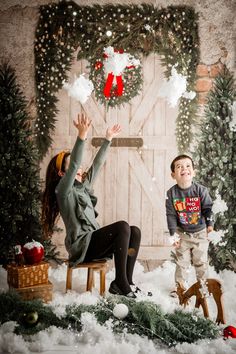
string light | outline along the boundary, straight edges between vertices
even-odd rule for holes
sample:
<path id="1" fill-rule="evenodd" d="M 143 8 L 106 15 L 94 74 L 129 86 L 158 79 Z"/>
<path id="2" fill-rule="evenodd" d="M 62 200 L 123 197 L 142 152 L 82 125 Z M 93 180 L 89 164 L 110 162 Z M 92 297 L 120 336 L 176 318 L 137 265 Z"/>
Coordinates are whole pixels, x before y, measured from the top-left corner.
<path id="1" fill-rule="evenodd" d="M 176 58 L 176 54 L 182 68 L 182 74 L 188 74 L 188 81 L 192 83 L 194 75 L 189 72 L 190 65 L 195 65 L 185 50 L 191 55 L 199 47 L 198 43 L 192 43 L 192 38 L 197 38 L 191 34 L 197 29 L 194 13 L 183 11 L 177 8 L 168 11 L 151 8 L 147 11 L 142 7 L 134 5 L 126 7 L 111 6 L 113 11 L 102 6 L 85 8 L 79 6 L 69 5 L 65 8 L 62 1 L 58 4 L 52 4 L 44 6 L 44 10 L 40 15 L 40 22 L 36 31 L 35 45 L 37 77 L 46 83 L 37 86 L 41 96 L 48 96 L 53 98 L 57 88 L 59 88 L 62 80 L 66 78 L 66 74 L 65 69 L 69 69 L 69 63 L 72 58 L 72 52 L 76 46 L 73 35 L 70 38 L 70 32 L 79 26 L 75 17 L 81 14 L 78 19 L 81 27 L 81 51 L 88 59 L 90 48 L 90 40 L 87 33 L 87 24 L 84 20 L 84 15 L 89 20 L 93 20 L 99 31 L 93 33 L 97 36 L 96 41 L 99 45 L 106 41 L 106 37 L 113 39 L 118 35 L 124 42 L 127 35 L 136 40 L 137 34 L 132 32 L 134 24 L 139 20 L 140 26 L 144 26 L 146 20 L 146 27 L 147 33 L 140 33 L 140 38 L 147 38 L 150 34 L 154 33 L 153 24 L 160 23 L 159 27 L 162 36 L 165 36 L 165 31 L 161 28 L 161 24 L 171 18 L 175 18 L 174 27 L 178 32 L 178 47 L 175 42 L 176 33 L 172 29 L 173 42 L 170 47 L 170 51 L 173 47 L 174 51 L 167 56 L 163 56 L 164 61 L 169 69 L 173 64 L 174 58 Z M 56 38 L 51 38 L 51 25 L 49 19 L 58 16 L 59 10 L 69 21 L 64 22 L 63 32 L 61 36 L 55 33 Z M 60 46 L 61 50 L 56 49 L 57 60 L 61 61 L 61 65 L 58 71 L 53 71 L 46 61 L 53 51 L 52 42 L 54 46 Z M 184 125 L 191 120 L 191 112 L 183 112 L 180 108 L 177 123 L 180 117 L 184 118 L 180 125 L 180 130 Z M 53 85 L 49 85 L 48 81 L 43 74 L 45 71 L 45 67 L 47 71 L 47 77 L 51 77 L 53 72 L 58 74 L 53 80 L 49 80 Z M 55 105 L 53 104 L 54 107 L 49 114 L 45 110 L 39 120 L 45 119 L 43 114 L 47 113 L 48 121 L 50 121 Z M 187 136 L 192 130 L 189 123 L 188 127 L 184 130 Z M 124 20 L 124 22 L 115 22 L 118 18 Z M 104 30 L 105 21 L 109 30 Z M 190 106 L 188 102 L 184 102 L 183 105 Z M 184 141 L 188 141 L 182 133 Z M 124 92 L 124 96 L 127 96 L 127 92 Z M 112 32 L 110 25 L 114 29 Z M 55 80 L 58 84 L 54 84 Z M 48 104 L 47 109 L 51 105 Z"/>

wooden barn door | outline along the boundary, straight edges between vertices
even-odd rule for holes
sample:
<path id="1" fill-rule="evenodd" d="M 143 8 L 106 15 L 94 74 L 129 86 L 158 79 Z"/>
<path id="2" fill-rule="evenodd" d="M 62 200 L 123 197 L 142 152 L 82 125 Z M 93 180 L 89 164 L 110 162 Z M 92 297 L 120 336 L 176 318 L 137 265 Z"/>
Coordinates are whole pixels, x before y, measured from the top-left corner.
<path id="1" fill-rule="evenodd" d="M 152 54 L 142 60 L 144 81 L 141 94 L 133 99 L 130 103 L 120 108 L 111 109 L 107 110 L 92 97 L 82 106 L 68 96 L 66 90 L 61 90 L 58 95 L 59 101 L 58 107 L 59 111 L 53 147 L 42 165 L 44 171 L 48 161 L 54 154 L 63 149 L 71 149 L 76 138 L 76 131 L 71 122 L 82 109 L 92 118 L 92 129 L 87 142 L 84 163 L 85 168 L 89 166 L 97 150 L 91 143 L 93 137 L 103 137 L 107 127 L 117 123 L 121 124 L 123 130 L 119 137 L 130 138 L 138 137 L 144 139 L 142 148 L 130 147 L 112 147 L 103 168 L 94 185 L 94 190 L 98 198 L 97 209 L 99 213 L 98 221 L 102 226 L 120 220 L 126 220 L 132 225 L 138 225 L 142 231 L 142 245 L 140 253 L 141 258 L 165 258 L 169 248 L 165 247 L 166 243 L 165 237 L 167 232 L 165 212 L 165 192 L 172 184 L 169 165 L 176 154 L 175 120 L 177 115 L 177 109 L 170 108 L 164 99 L 156 97 L 163 80 L 163 70 L 157 55 Z M 87 72 L 87 61 L 78 62 L 75 60 L 70 74 L 71 80 L 75 74 Z"/>

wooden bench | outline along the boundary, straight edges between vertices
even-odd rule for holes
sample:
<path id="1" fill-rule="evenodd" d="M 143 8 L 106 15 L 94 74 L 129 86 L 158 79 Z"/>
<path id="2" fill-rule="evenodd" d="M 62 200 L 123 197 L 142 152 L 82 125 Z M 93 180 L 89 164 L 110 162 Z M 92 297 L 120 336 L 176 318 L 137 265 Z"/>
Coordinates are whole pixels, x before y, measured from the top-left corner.
<path id="1" fill-rule="evenodd" d="M 72 275 L 73 269 L 87 268 L 87 280 L 86 291 L 91 291 L 94 286 L 94 271 L 99 271 L 100 273 L 100 295 L 104 295 L 106 287 L 105 281 L 105 277 L 107 269 L 107 261 L 105 260 L 88 262 L 86 263 L 81 263 L 75 266 L 70 266 L 68 260 L 66 261 L 67 265 L 67 269 L 66 286 L 66 292 L 72 289 Z"/>

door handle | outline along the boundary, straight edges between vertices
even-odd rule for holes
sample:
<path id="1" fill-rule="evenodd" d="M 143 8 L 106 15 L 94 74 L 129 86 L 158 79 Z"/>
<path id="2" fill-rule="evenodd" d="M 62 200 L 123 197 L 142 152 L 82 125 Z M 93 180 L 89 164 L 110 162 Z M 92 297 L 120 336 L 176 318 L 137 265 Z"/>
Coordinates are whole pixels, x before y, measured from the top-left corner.
<path id="1" fill-rule="evenodd" d="M 120 138 L 113 138 L 111 143 L 111 147 L 132 147 L 139 148 L 143 146 L 143 139 L 138 137 L 122 137 Z M 91 142 L 92 146 L 97 147 L 101 146 L 105 138 L 99 137 L 94 137 Z"/>

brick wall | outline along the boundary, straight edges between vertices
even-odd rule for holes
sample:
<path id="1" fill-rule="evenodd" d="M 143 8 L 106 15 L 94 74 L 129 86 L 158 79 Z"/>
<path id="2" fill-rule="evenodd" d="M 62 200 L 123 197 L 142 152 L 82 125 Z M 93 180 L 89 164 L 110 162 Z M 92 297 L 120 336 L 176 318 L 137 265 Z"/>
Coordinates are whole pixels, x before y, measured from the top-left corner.
<path id="1" fill-rule="evenodd" d="M 198 101 L 200 105 L 204 105 L 206 102 L 208 93 L 212 88 L 214 79 L 219 73 L 223 68 L 224 66 L 220 60 L 219 62 L 211 65 L 199 64 L 197 67 L 197 77 L 195 89 L 198 95 Z"/>

